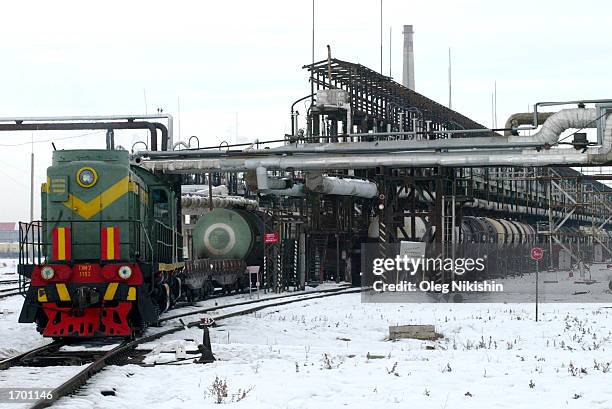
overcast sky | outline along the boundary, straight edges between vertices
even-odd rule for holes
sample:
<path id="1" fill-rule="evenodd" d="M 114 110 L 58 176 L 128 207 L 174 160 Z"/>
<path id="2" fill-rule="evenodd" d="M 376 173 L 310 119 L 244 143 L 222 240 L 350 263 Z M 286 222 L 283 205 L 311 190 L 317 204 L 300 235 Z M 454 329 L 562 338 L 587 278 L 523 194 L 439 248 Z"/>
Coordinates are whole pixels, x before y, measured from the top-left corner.
<path id="1" fill-rule="evenodd" d="M 290 130 L 289 104 L 309 92 L 306 71 L 300 68 L 311 60 L 311 1 L 183 1 L 169 2 L 139 1 L 70 2 L 57 0 L 52 2 L 4 2 L 0 28 L 2 60 L 0 67 L 0 116 L 69 115 L 113 114 L 154 112 L 159 107 L 175 116 L 175 136 L 198 135 L 204 146 L 225 140 L 277 139 Z M 392 31 L 392 75 L 401 83 L 402 24 L 414 24 L 416 91 L 447 105 L 447 52 L 451 46 L 453 58 L 453 108 L 486 125 L 491 125 L 491 92 L 497 80 L 499 125 L 512 113 L 525 110 L 536 101 L 612 97 L 612 21 L 612 3 L 607 1 L 491 1 L 429 1 L 383 0 L 384 74 L 389 73 L 389 26 Z M 379 0 L 316 0 L 316 60 L 326 58 L 326 44 L 331 44 L 333 56 L 380 70 Z M 29 219 L 29 157 L 31 146 L 6 146 L 54 138 L 58 149 L 95 146 L 103 147 L 103 133 L 23 133 L 0 133 L 0 188 L 3 193 L 0 222 Z M 36 158 L 36 200 L 50 162 L 50 142 L 34 143 Z M 119 142 L 127 147 L 140 136 L 130 132 L 122 134 Z M 85 134 L 89 136 L 67 139 L 60 138 Z M 35 217 L 40 213 L 37 199 Z"/>

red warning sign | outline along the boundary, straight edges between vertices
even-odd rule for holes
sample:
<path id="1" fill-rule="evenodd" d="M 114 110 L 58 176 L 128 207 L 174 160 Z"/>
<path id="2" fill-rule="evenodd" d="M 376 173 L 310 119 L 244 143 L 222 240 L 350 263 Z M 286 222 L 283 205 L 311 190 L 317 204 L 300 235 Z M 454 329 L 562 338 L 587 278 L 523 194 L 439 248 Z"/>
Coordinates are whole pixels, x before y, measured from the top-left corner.
<path id="1" fill-rule="evenodd" d="M 279 242 L 279 233 L 275 232 L 271 233 L 265 233 L 264 236 L 264 244 L 275 244 Z"/>
<path id="2" fill-rule="evenodd" d="M 539 247 L 533 247 L 531 250 L 531 258 L 536 261 L 542 259 L 543 255 L 543 249 Z"/>

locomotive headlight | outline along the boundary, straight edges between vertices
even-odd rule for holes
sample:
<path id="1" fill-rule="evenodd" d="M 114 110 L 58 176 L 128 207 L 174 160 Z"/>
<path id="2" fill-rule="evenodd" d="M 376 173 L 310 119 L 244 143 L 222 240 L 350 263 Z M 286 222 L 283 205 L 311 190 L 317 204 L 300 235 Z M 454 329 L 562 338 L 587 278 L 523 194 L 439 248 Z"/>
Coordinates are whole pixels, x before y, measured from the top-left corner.
<path id="1" fill-rule="evenodd" d="M 53 278 L 54 276 L 54 270 L 53 268 L 49 266 L 46 266 L 41 269 L 41 277 L 45 280 L 49 280 Z"/>
<path id="2" fill-rule="evenodd" d="M 128 266 L 121 266 L 118 271 L 118 274 L 120 278 L 126 280 L 130 278 L 132 274 L 132 269 Z"/>
<path id="3" fill-rule="evenodd" d="M 82 167 L 77 173 L 77 180 L 78 184 L 82 187 L 87 188 L 94 186 L 97 181 L 98 177 L 97 173 L 93 168 L 89 167 Z"/>

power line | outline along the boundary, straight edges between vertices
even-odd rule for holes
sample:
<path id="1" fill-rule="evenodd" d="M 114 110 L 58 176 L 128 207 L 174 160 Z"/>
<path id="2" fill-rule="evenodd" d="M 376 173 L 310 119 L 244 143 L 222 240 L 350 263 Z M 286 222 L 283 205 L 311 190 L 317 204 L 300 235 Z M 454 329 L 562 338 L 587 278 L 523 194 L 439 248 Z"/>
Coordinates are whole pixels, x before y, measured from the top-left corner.
<path id="1" fill-rule="evenodd" d="M 31 144 L 40 143 L 45 143 L 52 142 L 60 140 L 73 139 L 87 136 L 95 134 L 98 134 L 102 131 L 93 131 L 95 132 L 91 132 L 83 134 L 72 136 L 61 137 L 50 139 L 34 141 L 20 143 L 12 144 L 0 144 L 1 147 L 10 147 L 23 146 Z"/>

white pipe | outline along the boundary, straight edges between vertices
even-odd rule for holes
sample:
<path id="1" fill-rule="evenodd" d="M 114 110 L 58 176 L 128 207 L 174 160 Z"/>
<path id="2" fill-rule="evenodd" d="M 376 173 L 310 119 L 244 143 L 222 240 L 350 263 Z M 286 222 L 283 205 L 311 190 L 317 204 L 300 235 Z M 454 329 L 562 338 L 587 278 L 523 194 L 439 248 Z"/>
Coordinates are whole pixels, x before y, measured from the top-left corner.
<path id="1" fill-rule="evenodd" d="M 181 185 L 181 194 L 188 194 L 209 195 L 209 188 L 207 184 L 202 185 Z M 212 194 L 216 196 L 224 196 L 228 195 L 228 189 L 226 185 L 221 185 L 217 186 L 212 186 Z"/>
<path id="2" fill-rule="evenodd" d="M 538 151 L 533 149 L 496 151 L 468 150 L 451 152 L 375 154 L 346 155 L 336 154 L 314 156 L 277 156 L 272 154 L 253 158 L 246 157 L 238 158 L 214 158 L 208 159 L 143 161 L 142 165 L 151 170 L 158 170 L 168 173 L 189 173 L 195 171 L 241 171 L 260 168 L 267 169 L 300 170 L 355 169 L 373 168 L 379 166 L 412 167 L 449 166 L 460 167 L 501 166 L 535 166 L 558 165 L 599 164 L 609 161 L 612 148 L 612 115 L 609 115 L 605 122 L 602 146 L 594 151 L 590 149 L 587 153 L 579 153 L 573 150 L 556 148 Z M 517 143 L 537 143 L 553 145 L 557 142 L 560 134 L 567 129 L 574 128 L 596 127 L 596 110 L 580 108 L 562 110 L 548 118 L 539 132 L 532 136 L 512 136 L 507 139 Z"/>
<path id="3" fill-rule="evenodd" d="M 268 192 L 272 194 L 282 195 L 281 191 L 288 191 L 287 195 L 291 195 L 289 186 L 291 186 L 291 183 L 288 179 L 270 178 L 267 175 L 267 169 L 264 167 L 258 167 L 255 169 L 256 177 L 256 188 L 258 192 L 264 193 Z M 301 193 L 297 190 L 294 190 L 294 193 Z M 270 191 L 277 191 L 275 193 Z"/>
<path id="4" fill-rule="evenodd" d="M 295 183 L 290 188 L 278 189 L 269 189 L 265 191 L 260 191 L 261 194 L 266 195 L 282 196 L 301 197 L 305 195 L 304 188 L 304 184 L 300 183 Z"/>
<path id="5" fill-rule="evenodd" d="M 608 114 L 606 118 L 604 127 L 603 132 L 602 144 L 597 151 L 596 155 L 598 156 L 600 161 L 605 162 L 610 160 L 609 155 L 612 150 L 612 114 Z"/>
<path id="6" fill-rule="evenodd" d="M 409 167 L 451 166 L 458 167 L 503 166 L 522 166 L 569 165 L 587 164 L 592 160 L 590 155 L 579 153 L 569 149 L 556 149 L 544 151 L 528 150 L 518 151 L 479 153 L 475 151 L 459 151 L 444 153 L 427 153 L 419 154 L 411 153 L 356 155 L 322 155 L 317 157 L 309 156 L 297 157 L 293 156 L 279 157 L 272 155 L 253 158 L 226 158 L 175 160 L 156 160 L 142 161 L 141 165 L 149 170 L 167 173 L 181 173 L 231 171 L 243 171 L 260 168 L 269 169 L 296 170 L 360 169 L 365 169 L 380 166 Z"/>
<path id="7" fill-rule="evenodd" d="M 267 170 L 266 168 L 261 166 L 257 166 L 255 169 L 256 173 L 257 187 L 259 191 L 264 191 L 269 190 L 268 179 L 267 174 Z"/>
<path id="8" fill-rule="evenodd" d="M 596 109 L 574 108 L 572 109 L 563 109 L 551 115 L 544 123 L 541 128 L 536 134 L 529 136 L 509 136 L 508 141 L 518 143 L 533 141 L 537 141 L 543 144 L 552 145 L 557 143 L 560 135 L 568 129 L 596 128 Z"/>
<path id="9" fill-rule="evenodd" d="M 320 193 L 333 195 L 352 196 L 366 198 L 372 198 L 378 195 L 377 185 L 374 183 L 369 181 L 358 179 L 342 179 L 335 177 L 325 177 L 320 174 L 316 175 L 308 175 L 306 179 L 306 185 L 309 190 Z"/>

